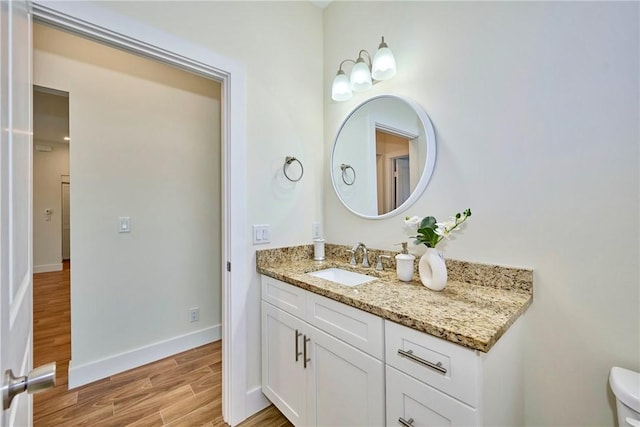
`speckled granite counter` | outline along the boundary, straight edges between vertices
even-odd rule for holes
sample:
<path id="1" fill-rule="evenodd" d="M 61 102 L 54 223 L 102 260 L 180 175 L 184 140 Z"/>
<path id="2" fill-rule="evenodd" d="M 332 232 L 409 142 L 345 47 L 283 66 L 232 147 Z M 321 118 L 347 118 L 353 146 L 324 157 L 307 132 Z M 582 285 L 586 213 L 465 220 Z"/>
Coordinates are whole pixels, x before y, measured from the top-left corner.
<path id="1" fill-rule="evenodd" d="M 396 279 L 394 252 L 369 250 L 369 258 L 373 266 L 379 253 L 391 255 L 391 260 L 385 260 L 385 271 L 349 265 L 348 247 L 328 244 L 326 248 L 327 261 L 313 261 L 313 245 L 261 250 L 256 253 L 257 269 L 259 273 L 341 302 L 387 319 L 467 347 L 484 352 L 488 351 L 533 301 L 533 270 L 447 260 L 448 276 L 447 288 L 437 293 L 422 286 L 416 269 L 413 282 L 403 282 Z M 350 287 L 305 274 L 330 267 L 337 267 L 374 276 L 379 279 L 354 287 Z"/>

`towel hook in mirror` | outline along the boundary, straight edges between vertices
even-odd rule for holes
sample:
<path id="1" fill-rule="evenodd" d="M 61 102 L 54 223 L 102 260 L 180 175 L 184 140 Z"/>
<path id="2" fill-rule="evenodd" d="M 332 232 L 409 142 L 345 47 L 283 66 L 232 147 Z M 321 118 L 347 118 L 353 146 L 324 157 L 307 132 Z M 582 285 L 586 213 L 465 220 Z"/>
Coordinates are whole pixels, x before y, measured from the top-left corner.
<path id="1" fill-rule="evenodd" d="M 342 171 L 342 178 L 343 182 L 347 185 L 353 185 L 355 182 L 356 178 L 356 174 L 355 169 L 350 165 L 342 163 L 340 167 Z M 348 177 L 346 171 L 350 169 L 352 172 L 353 176 L 351 180 L 348 180 Z"/>
<path id="2" fill-rule="evenodd" d="M 304 173 L 304 169 L 302 163 L 296 157 L 290 156 L 285 157 L 285 162 L 283 166 L 283 172 L 286 178 L 291 181 L 293 182 L 297 182 L 302 178 Z M 294 179 L 287 174 L 287 168 L 292 162 L 297 162 L 300 166 L 300 176 Z"/>

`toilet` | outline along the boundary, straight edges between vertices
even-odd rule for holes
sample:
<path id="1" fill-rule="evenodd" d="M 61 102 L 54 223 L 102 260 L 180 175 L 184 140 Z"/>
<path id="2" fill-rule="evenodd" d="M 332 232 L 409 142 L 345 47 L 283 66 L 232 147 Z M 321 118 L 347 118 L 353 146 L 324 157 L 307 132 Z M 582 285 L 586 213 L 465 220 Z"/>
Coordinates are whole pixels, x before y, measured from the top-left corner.
<path id="1" fill-rule="evenodd" d="M 609 383 L 612 390 L 616 397 L 617 414 L 619 427 L 640 427 L 640 373 L 619 367 L 613 367 L 610 372 L 609 379 Z"/>

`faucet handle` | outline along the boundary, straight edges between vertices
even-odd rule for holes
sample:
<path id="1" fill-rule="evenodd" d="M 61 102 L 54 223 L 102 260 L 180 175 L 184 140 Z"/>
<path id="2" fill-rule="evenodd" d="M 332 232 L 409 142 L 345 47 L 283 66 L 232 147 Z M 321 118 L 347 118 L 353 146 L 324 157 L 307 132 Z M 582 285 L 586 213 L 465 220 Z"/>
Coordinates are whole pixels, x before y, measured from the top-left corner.
<path id="1" fill-rule="evenodd" d="M 369 260 L 368 261 L 368 256 L 367 252 L 363 252 L 362 268 L 363 267 L 367 268 L 370 267 Z"/>
<path id="2" fill-rule="evenodd" d="M 377 258 L 377 264 L 375 268 L 375 269 L 379 271 L 383 271 L 384 269 L 382 259 L 391 259 L 391 256 L 387 255 L 379 254 Z"/>
<path id="3" fill-rule="evenodd" d="M 356 251 L 352 249 L 350 249 L 349 252 L 351 253 L 351 257 L 349 263 L 350 265 L 354 265 L 355 266 L 357 262 L 356 261 L 356 256 L 355 258 Z"/>

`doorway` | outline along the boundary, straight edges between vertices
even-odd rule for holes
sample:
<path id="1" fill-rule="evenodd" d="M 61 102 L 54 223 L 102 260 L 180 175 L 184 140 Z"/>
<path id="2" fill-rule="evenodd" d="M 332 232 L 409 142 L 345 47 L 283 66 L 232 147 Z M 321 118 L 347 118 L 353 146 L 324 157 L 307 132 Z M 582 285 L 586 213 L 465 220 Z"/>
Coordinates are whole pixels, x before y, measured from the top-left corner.
<path id="1" fill-rule="evenodd" d="M 42 86 L 33 86 L 33 248 L 33 256 L 34 274 L 61 270 L 63 257 L 62 253 L 63 243 L 63 204 L 61 183 L 65 182 L 69 183 L 69 93 Z"/>
<path id="2" fill-rule="evenodd" d="M 73 263 L 71 285 L 73 321 L 72 359 L 69 379 L 70 387 L 84 384 L 153 359 L 221 338 L 220 279 L 222 275 L 220 248 L 221 235 L 220 84 L 173 67 L 39 24 L 34 24 L 34 81 L 63 87 L 71 93 L 70 113 L 73 136 L 70 163 L 74 184 L 69 205 L 71 231 L 69 241 Z M 200 315 L 192 322 L 187 314 L 195 308 Z M 126 220 L 128 227 L 122 231 L 121 224 Z M 65 183 L 57 181 L 62 191 Z"/>
<path id="3" fill-rule="evenodd" d="M 89 4 L 65 3 L 44 3 L 34 2 L 32 8 L 34 20 L 51 24 L 71 32 L 127 49 L 138 54 L 163 61 L 207 77 L 222 84 L 223 97 L 222 144 L 223 157 L 222 170 L 223 205 L 222 210 L 222 258 L 228 265 L 221 275 L 223 303 L 223 334 L 226 338 L 223 344 L 223 375 L 226 379 L 223 385 L 222 400 L 225 421 L 236 424 L 246 418 L 247 414 L 255 412 L 256 402 L 248 402 L 246 354 L 247 321 L 244 310 L 244 297 L 249 291 L 251 273 L 243 268 L 231 268 L 232 263 L 239 266 L 249 264 L 251 259 L 244 245 L 235 242 L 245 242 L 248 233 L 245 220 L 247 188 L 243 168 L 230 166 L 245 164 L 247 151 L 245 97 L 246 89 L 245 68 L 238 62 L 181 38 L 159 31 L 147 26 L 135 27 L 130 19 L 125 22 L 116 14 L 104 14 L 99 7 Z"/>
<path id="4" fill-rule="evenodd" d="M 392 211 L 404 203 L 412 192 L 410 174 L 411 150 L 411 138 L 400 134 L 377 128 L 376 129 L 376 165 L 377 187 L 378 214 L 383 214 Z"/>
<path id="5" fill-rule="evenodd" d="M 69 152 L 70 145 L 69 130 L 69 93 L 44 86 L 33 86 L 33 93 L 33 225 L 33 259 L 34 265 L 33 286 L 33 354 L 34 366 L 39 366 L 56 361 L 56 383 L 60 386 L 66 386 L 68 367 L 71 355 L 70 282 L 70 269 L 69 232 L 70 228 L 69 201 L 70 197 Z M 36 415 L 43 396 L 35 396 Z"/>

